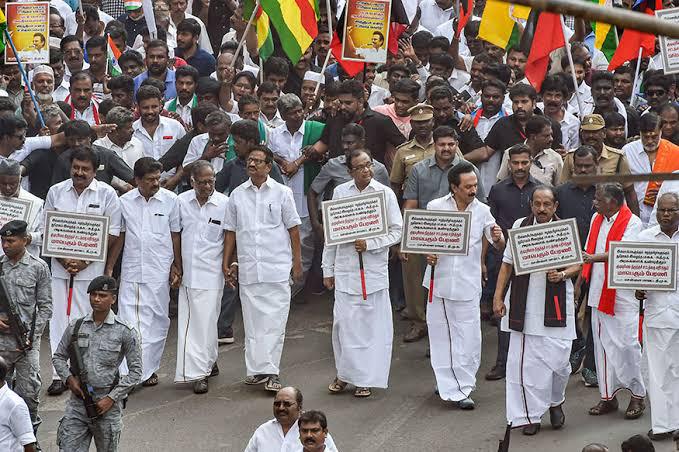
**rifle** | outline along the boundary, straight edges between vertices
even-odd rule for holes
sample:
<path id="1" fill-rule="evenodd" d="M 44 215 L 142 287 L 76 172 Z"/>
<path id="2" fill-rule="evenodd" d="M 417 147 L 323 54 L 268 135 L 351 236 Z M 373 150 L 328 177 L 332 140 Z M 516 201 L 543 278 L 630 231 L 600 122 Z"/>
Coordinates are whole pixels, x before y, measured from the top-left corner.
<path id="1" fill-rule="evenodd" d="M 80 349 L 77 343 L 77 338 L 80 327 L 83 321 L 82 317 L 76 323 L 71 338 L 71 342 L 69 346 L 70 370 L 74 377 L 78 379 L 83 395 L 83 399 L 86 413 L 90 420 L 94 420 L 99 417 L 95 400 L 94 399 L 94 391 L 88 379 L 88 373 L 84 366 Z"/>
<path id="2" fill-rule="evenodd" d="M 4 277 L 0 276 L 0 311 L 4 311 L 7 313 L 10 330 L 16 339 L 18 344 L 18 349 L 21 353 L 32 349 L 32 340 L 33 332 L 28 329 L 21 318 L 19 310 L 16 304 L 9 295 L 4 282 Z"/>

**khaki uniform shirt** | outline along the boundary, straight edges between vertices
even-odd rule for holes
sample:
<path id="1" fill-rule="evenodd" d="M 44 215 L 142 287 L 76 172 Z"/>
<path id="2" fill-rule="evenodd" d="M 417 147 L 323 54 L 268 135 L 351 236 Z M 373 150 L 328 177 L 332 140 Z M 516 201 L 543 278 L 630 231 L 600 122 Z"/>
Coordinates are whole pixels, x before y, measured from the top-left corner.
<path id="1" fill-rule="evenodd" d="M 413 166 L 417 163 L 430 156 L 434 155 L 435 151 L 433 138 L 427 146 L 422 146 L 415 138 L 399 146 L 395 155 L 390 176 L 390 182 L 402 186 L 410 173 Z"/>
<path id="2" fill-rule="evenodd" d="M 604 175 L 616 175 L 614 174 L 624 175 L 631 174 L 629 164 L 625 155 L 621 150 L 610 147 L 604 144 L 598 163 L 599 174 Z M 574 151 L 570 151 L 564 158 L 563 170 L 561 174 L 560 183 L 564 183 L 568 181 L 572 178 L 574 171 Z M 626 188 L 632 186 L 633 182 L 629 182 L 622 184 Z"/>

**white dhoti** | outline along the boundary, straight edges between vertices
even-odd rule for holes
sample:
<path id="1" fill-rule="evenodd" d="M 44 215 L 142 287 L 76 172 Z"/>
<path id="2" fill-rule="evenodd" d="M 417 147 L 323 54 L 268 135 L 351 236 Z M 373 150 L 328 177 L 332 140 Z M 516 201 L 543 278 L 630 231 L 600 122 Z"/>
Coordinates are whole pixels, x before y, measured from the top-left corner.
<path id="1" fill-rule="evenodd" d="M 442 400 L 453 401 L 459 401 L 469 397 L 476 384 L 476 376 L 480 363 L 482 341 L 480 323 L 480 305 L 478 299 L 465 301 L 445 299 L 434 296 L 432 302 L 427 304 L 426 317 L 430 344 L 431 364 L 435 375 L 438 391 Z"/>
<path id="2" fill-rule="evenodd" d="M 509 348 L 506 369 L 506 400 L 507 422 L 514 427 L 519 427 L 524 425 L 540 423 L 542 417 L 550 407 L 560 406 L 565 400 L 565 391 L 571 371 L 569 358 L 573 340 L 524 334 L 519 332 L 511 331 Z"/>
<path id="3" fill-rule="evenodd" d="M 142 381 L 146 380 L 159 369 L 170 324 L 169 313 L 169 284 L 167 280 L 159 282 L 143 283 L 124 281 L 120 282 L 119 297 L 119 307 L 118 316 L 135 328 L 141 337 L 143 370 Z M 126 362 L 124 360 L 121 369 L 121 374 L 127 374 Z"/>
<path id="4" fill-rule="evenodd" d="M 218 356 L 218 347 L 217 320 L 219 316 L 223 289 L 191 289 L 182 285 L 179 290 L 178 307 L 178 318 L 177 361 L 175 377 L 175 383 L 188 382 L 202 380 L 210 375 Z"/>
<path id="5" fill-rule="evenodd" d="M 245 340 L 245 361 L 248 376 L 257 375 L 278 375 L 281 357 L 284 343 L 286 326 L 290 305 L 290 286 L 287 278 L 284 282 L 244 284 L 239 285 L 244 326 Z"/>
<path id="6" fill-rule="evenodd" d="M 639 315 L 637 310 L 616 310 L 614 317 L 592 308 L 592 327 L 597 376 L 601 398 L 606 401 L 614 398 L 617 392 L 623 389 L 628 389 L 636 398 L 641 398 L 647 395 L 641 372 L 641 346 L 638 339 L 639 325 Z"/>
<path id="7" fill-rule="evenodd" d="M 651 423 L 653 433 L 657 434 L 679 430 L 679 329 L 644 327 L 644 364 L 648 372 L 647 387 L 651 405 Z"/>
<path id="8" fill-rule="evenodd" d="M 393 337 L 393 326 L 391 306 L 388 289 L 383 289 L 367 295 L 367 300 L 363 300 L 362 295 L 355 295 L 335 290 L 333 318 L 332 343 L 338 379 L 358 387 L 379 388 L 387 388 L 391 361 Z"/>
<path id="9" fill-rule="evenodd" d="M 91 306 L 89 302 L 89 296 L 87 293 L 87 288 L 90 282 L 89 280 L 74 280 L 70 316 L 67 316 L 68 294 L 68 290 L 69 280 L 53 277 L 51 281 L 53 309 L 52 315 L 49 324 L 50 342 L 52 354 L 54 354 L 70 321 L 86 315 L 91 311 Z M 53 368 L 53 379 L 60 379 L 55 371 Z"/>

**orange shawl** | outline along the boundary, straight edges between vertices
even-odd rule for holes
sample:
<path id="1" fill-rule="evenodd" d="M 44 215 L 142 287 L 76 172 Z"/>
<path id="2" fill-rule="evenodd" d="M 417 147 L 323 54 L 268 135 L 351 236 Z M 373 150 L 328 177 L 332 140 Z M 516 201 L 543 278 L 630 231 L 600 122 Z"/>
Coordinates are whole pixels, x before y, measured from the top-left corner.
<path id="1" fill-rule="evenodd" d="M 661 139 L 659 144 L 655 161 L 652 170 L 653 173 L 668 173 L 679 170 L 679 147 L 664 139 Z M 657 195 L 663 181 L 649 181 L 643 203 L 650 206 L 655 205 Z"/>

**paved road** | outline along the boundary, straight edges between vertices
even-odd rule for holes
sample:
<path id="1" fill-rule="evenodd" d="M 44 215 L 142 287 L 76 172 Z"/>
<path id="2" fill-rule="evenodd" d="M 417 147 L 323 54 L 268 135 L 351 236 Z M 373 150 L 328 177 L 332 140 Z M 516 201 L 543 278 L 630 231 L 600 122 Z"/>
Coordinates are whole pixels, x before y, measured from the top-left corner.
<path id="1" fill-rule="evenodd" d="M 327 298 L 312 297 L 305 304 L 293 304 L 288 325 L 281 374 L 284 384 L 296 385 L 303 391 L 305 409 L 323 409 L 329 417 L 329 427 L 341 451 L 432 451 L 495 452 L 505 424 L 504 382 L 486 382 L 481 378 L 473 398 L 477 403 L 476 411 L 464 412 L 450 406 L 433 394 L 434 380 L 429 362 L 425 355 L 426 341 L 406 345 L 401 341 L 408 322 L 395 320 L 395 339 L 389 390 L 375 390 L 369 399 L 356 399 L 349 394 L 330 395 L 326 389 L 335 372 L 331 344 L 332 304 Z M 194 395 L 190 386 L 173 385 L 176 350 L 176 326 L 174 320 L 159 375 L 162 382 L 155 388 L 145 388 L 134 393 L 125 412 L 121 451 L 242 451 L 253 431 L 259 424 L 272 417 L 271 397 L 260 386 L 252 387 L 242 384 L 245 372 L 242 344 L 242 328 L 237 324 L 237 344 L 220 347 L 219 360 L 221 375 L 210 380 L 210 392 L 205 395 Z M 634 434 L 646 432 L 650 427 L 650 413 L 635 421 L 624 421 L 622 412 L 599 418 L 588 416 L 585 411 L 599 399 L 597 390 L 585 388 L 577 375 L 569 383 L 565 405 L 566 425 L 562 431 L 552 431 L 547 417 L 539 434 L 531 439 L 515 431 L 512 436 L 511 451 L 551 451 L 578 452 L 589 442 L 602 442 L 618 452 L 621 441 Z M 56 451 L 56 429 L 67 395 L 43 398 L 42 410 L 43 424 L 38 436 L 45 451 Z M 484 324 L 481 376 L 493 365 L 496 347 L 494 328 Z M 42 351 L 44 388 L 49 384 L 48 347 L 45 342 Z M 656 443 L 657 452 L 668 452 L 673 449 L 670 443 Z M 629 397 L 623 395 L 620 406 L 625 407 Z"/>

